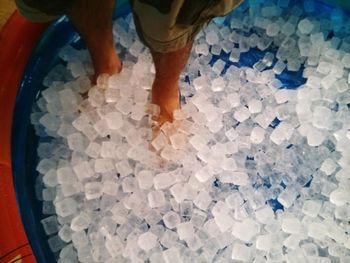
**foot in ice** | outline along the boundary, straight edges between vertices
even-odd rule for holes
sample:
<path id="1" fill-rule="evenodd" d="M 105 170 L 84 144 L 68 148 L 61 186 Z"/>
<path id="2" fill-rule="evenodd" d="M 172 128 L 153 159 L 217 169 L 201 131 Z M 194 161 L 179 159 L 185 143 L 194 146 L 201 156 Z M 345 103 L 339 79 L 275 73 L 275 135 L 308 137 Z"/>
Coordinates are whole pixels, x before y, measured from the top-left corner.
<path id="1" fill-rule="evenodd" d="M 152 88 L 152 103 L 157 104 L 160 108 L 160 112 L 159 117 L 155 121 L 156 125 L 153 126 L 153 132 L 155 136 L 159 132 L 159 128 L 166 122 L 173 122 L 173 113 L 175 110 L 180 108 L 180 98 L 179 94 L 178 82 L 165 84 L 155 81 Z"/>
<path id="2" fill-rule="evenodd" d="M 97 77 L 102 74 L 113 75 L 121 72 L 122 68 L 122 64 L 118 56 L 114 50 L 111 50 L 110 54 L 106 56 L 109 59 L 105 60 L 101 60 L 98 58 L 93 58 L 94 65 L 95 69 L 95 73 L 92 77 L 92 82 L 96 84 Z"/>

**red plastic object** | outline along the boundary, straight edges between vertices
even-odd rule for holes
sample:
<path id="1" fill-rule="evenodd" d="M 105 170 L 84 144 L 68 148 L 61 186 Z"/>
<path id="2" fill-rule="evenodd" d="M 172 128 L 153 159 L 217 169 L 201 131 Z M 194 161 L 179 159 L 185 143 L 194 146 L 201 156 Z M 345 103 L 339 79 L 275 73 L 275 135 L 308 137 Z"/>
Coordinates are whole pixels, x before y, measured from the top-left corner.
<path id="1" fill-rule="evenodd" d="M 41 34 L 48 24 L 31 23 L 20 15 L 16 10 L 4 26 L 0 34 L 0 118 L 1 122 L 0 135 L 0 209 L 1 213 L 0 220 L 0 263 L 9 262 L 35 262 L 35 258 L 33 254 L 24 230 L 17 205 L 12 176 L 11 155 L 11 132 L 14 106 L 17 92 L 23 72 L 29 57 Z"/>

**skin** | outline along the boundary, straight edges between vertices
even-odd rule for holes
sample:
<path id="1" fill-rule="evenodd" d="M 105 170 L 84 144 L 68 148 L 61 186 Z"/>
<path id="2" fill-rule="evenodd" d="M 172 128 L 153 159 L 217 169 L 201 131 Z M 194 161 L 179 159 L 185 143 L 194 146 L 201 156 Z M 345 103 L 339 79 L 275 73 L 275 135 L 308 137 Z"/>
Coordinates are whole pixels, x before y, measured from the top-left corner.
<path id="1" fill-rule="evenodd" d="M 111 0 L 98 1 L 96 0 L 78 0 L 69 12 L 68 16 L 86 44 L 91 55 L 93 64 L 95 71 L 95 79 L 99 74 L 106 73 L 112 75 L 121 71 L 122 65 L 120 60 L 114 49 L 112 27 L 112 14 L 115 1 Z"/>
<path id="2" fill-rule="evenodd" d="M 68 14 L 69 18 L 85 42 L 90 53 L 95 71 L 94 80 L 99 75 L 103 73 L 111 74 L 119 73 L 122 68 L 122 64 L 114 48 L 113 42 L 112 23 L 112 14 L 115 0 L 106 0 L 102 1 L 92 0 L 78 0 Z M 173 52 L 165 53 L 161 53 L 151 50 L 152 57 L 155 64 L 156 73 L 152 89 L 152 102 L 160 106 L 160 115 L 157 121 L 159 126 L 165 122 L 173 120 L 173 111 L 180 108 L 179 97 L 179 87 L 178 85 L 179 77 L 187 62 L 192 45 L 191 43 L 182 48 Z"/>

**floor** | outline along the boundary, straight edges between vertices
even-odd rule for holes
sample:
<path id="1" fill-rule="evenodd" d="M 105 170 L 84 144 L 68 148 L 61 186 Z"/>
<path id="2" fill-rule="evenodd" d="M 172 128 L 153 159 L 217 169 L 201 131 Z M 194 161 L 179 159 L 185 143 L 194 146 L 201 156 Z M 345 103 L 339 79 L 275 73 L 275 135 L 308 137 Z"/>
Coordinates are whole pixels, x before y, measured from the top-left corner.
<path id="1" fill-rule="evenodd" d="M 15 10 L 16 8 L 14 0 L 0 0 L 0 30 L 6 22 L 7 20 L 10 16 Z"/>

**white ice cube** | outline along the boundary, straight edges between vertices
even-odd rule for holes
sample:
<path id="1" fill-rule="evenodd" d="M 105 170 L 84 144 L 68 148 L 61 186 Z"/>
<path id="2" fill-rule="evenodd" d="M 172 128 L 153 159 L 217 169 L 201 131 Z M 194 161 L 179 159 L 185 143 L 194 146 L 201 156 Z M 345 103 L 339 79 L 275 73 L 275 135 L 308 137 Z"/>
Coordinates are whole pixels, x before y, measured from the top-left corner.
<path id="1" fill-rule="evenodd" d="M 157 243 L 158 237 L 154 234 L 151 232 L 147 232 L 142 234 L 138 237 L 138 239 L 137 243 L 140 248 L 146 251 L 148 251 L 155 247 Z"/>
<path id="2" fill-rule="evenodd" d="M 179 223 L 180 225 L 181 220 L 179 215 L 176 212 L 172 211 L 168 211 L 163 217 L 163 221 L 166 227 L 170 229 L 176 228 Z"/>
<path id="3" fill-rule="evenodd" d="M 152 191 L 148 193 L 147 198 L 148 196 L 148 202 L 150 207 L 153 208 L 158 207 L 162 207 L 166 202 L 164 192 L 160 190 L 155 190 L 157 191 Z"/>
<path id="4" fill-rule="evenodd" d="M 232 255 L 232 259 L 235 260 L 246 262 L 250 262 L 252 257 L 252 252 L 253 254 L 252 248 L 240 243 L 235 243 L 233 246 Z"/>

